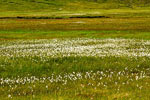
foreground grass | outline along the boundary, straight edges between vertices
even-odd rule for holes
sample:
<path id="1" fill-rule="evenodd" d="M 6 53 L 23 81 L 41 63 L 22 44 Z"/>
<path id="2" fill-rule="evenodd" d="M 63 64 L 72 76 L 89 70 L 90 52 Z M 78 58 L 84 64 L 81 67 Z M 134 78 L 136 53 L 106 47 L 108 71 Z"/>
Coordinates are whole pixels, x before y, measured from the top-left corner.
<path id="1" fill-rule="evenodd" d="M 91 71 L 91 70 L 95 72 L 98 71 L 105 71 L 110 69 L 110 70 L 122 71 L 126 68 L 128 68 L 128 71 L 130 71 L 134 73 L 134 68 L 136 74 L 136 69 L 137 67 L 139 71 L 142 70 L 149 68 L 149 58 L 144 57 L 142 58 L 138 58 L 114 57 L 103 57 L 105 58 L 97 57 L 99 58 L 91 57 L 68 57 L 64 58 L 52 58 L 45 62 L 38 60 L 41 58 L 33 58 L 35 62 L 32 62 L 34 61 L 27 58 L 14 58 L 17 60 L 8 60 L 7 63 L 3 61 L 6 59 L 1 58 L 1 71 L 0 76 L 5 78 L 9 77 L 9 78 L 13 77 L 22 76 L 20 77 L 33 76 L 42 77 L 51 75 L 52 74 L 66 73 L 77 72 L 84 72 Z M 6 65 L 5 66 L 5 67 L 2 66 Z M 125 63 L 128 62 L 130 63 Z"/>
<path id="2" fill-rule="evenodd" d="M 107 57 L 103 58 L 87 57 L 69 57 L 65 58 L 56 58 L 50 59 L 45 63 L 39 62 L 41 61 L 36 62 L 32 62 L 28 59 L 16 58 L 16 60 L 10 60 L 4 70 L 1 65 L 1 77 L 7 77 L 6 80 L 13 79 L 16 77 L 16 80 L 20 78 L 28 77 L 28 81 L 33 80 L 24 84 L 22 82 L 16 83 L 18 82 L 12 83 L 7 83 L 7 81 L 1 85 L 0 90 L 1 98 L 5 99 L 12 98 L 13 100 L 28 99 L 37 99 L 41 100 L 58 99 L 81 99 L 98 99 L 96 100 L 103 99 L 145 99 L 149 98 L 150 87 L 149 82 L 149 66 L 150 68 L 149 58 L 142 57 L 142 58 L 115 57 Z M 52 76 L 57 79 L 60 74 L 65 80 L 64 76 L 65 72 L 71 79 L 67 79 L 67 83 L 66 84 L 62 81 L 49 82 L 48 77 L 52 78 Z M 33 82 L 31 81 L 35 81 L 34 76 L 39 77 L 41 81 Z M 82 76 L 79 76 L 75 73 L 78 73 Z M 0 62 L 3 63 L 2 57 Z M 73 79 L 76 77 L 78 79 Z M 30 78 L 32 75 L 32 79 Z"/>
<path id="3" fill-rule="evenodd" d="M 144 100 L 150 98 L 150 88 L 149 79 L 150 75 L 149 73 L 150 69 L 149 46 L 150 40 L 118 39 L 103 39 L 105 40 L 97 39 L 73 39 L 68 39 L 64 39 L 42 40 L 2 40 L 0 43 L 1 49 L 0 66 L 0 97 L 3 100 L 13 99 L 14 100 L 58 100 L 64 99 L 79 100 L 84 100 L 82 99 L 90 100 L 92 99 L 97 100 L 102 99 L 106 100 L 119 99 L 142 99 Z M 98 56 L 91 56 L 97 53 Z M 128 54 L 122 54 L 126 52 Z M 125 52 L 120 52 L 125 50 Z"/>

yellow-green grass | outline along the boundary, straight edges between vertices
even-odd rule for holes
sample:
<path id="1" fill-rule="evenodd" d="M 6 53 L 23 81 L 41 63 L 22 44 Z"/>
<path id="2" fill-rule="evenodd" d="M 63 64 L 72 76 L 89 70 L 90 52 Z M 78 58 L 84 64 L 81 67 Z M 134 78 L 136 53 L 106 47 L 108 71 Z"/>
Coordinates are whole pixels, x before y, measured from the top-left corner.
<path id="1" fill-rule="evenodd" d="M 71 19 L 0 19 L 0 39 L 39 39 L 58 38 L 66 38 L 71 37 L 69 38 L 76 37 L 88 37 L 93 38 L 91 37 L 98 38 L 131 38 L 146 39 L 150 39 L 150 18 L 73 18 Z"/>
<path id="2" fill-rule="evenodd" d="M 1 31 L 5 30 L 3 31 L 24 30 L 37 30 L 41 31 L 42 30 L 46 31 L 51 30 L 87 30 L 138 30 L 149 31 L 150 22 L 150 18 L 75 18 L 71 19 L 1 19 L 0 22 L 0 29 Z"/>
<path id="3" fill-rule="evenodd" d="M 87 17 L 91 16 L 95 17 L 98 16 L 102 16 L 114 18 L 126 17 L 130 18 L 130 17 L 134 18 L 143 17 L 141 18 L 145 17 L 149 18 L 150 16 L 150 11 L 149 13 L 150 8 L 148 7 L 144 7 L 146 8 L 137 8 L 133 9 L 129 8 L 110 9 L 75 9 L 71 10 L 71 9 L 59 11 L 55 10 L 51 10 L 53 11 L 47 9 L 43 10 L 31 11 L 33 10 L 17 11 L 1 11 L 0 14 L 0 18 L 5 18 L 9 17 L 10 18 L 14 18 L 23 17 L 25 19 L 29 19 L 33 18 L 40 19 L 45 18 L 49 19 L 56 18 L 62 18 L 79 17 Z"/>
<path id="4" fill-rule="evenodd" d="M 123 8 L 121 9 L 98 9 L 94 10 L 96 9 L 92 10 L 87 9 L 81 10 L 77 10 L 73 11 L 75 10 L 58 11 L 51 11 L 47 10 L 39 11 L 41 10 L 37 11 L 1 11 L 0 13 L 0 17 L 9 17 L 24 16 L 38 16 L 36 17 L 45 16 L 50 16 L 48 17 L 57 16 L 66 16 L 66 17 L 70 15 L 70 16 L 73 15 L 71 16 L 76 15 L 87 15 L 85 14 L 89 15 L 87 14 L 95 15 L 93 14 L 98 15 L 115 15 L 113 16 L 117 15 L 115 16 L 119 15 L 123 15 L 135 17 L 137 16 L 132 16 L 132 15 L 136 15 L 136 14 L 140 16 L 145 15 L 149 16 L 149 10 L 150 8 L 140 8 L 132 9 L 128 8 L 124 9 Z M 131 14 L 131 15 L 127 15 L 130 14 Z"/>
<path id="5" fill-rule="evenodd" d="M 6 1 L 4 0 L 0 1 L 0 17 L 15 17 L 19 16 L 26 17 L 33 17 L 31 16 L 38 17 L 42 17 L 44 16 L 52 18 L 58 17 L 62 17 L 77 16 L 85 16 L 89 15 L 91 16 L 95 15 L 100 16 L 107 16 L 112 17 L 116 16 L 132 17 L 149 17 L 149 7 L 150 3 L 145 0 L 140 1 L 136 0 L 133 0 L 133 2 L 129 2 L 129 0 L 124 1 L 114 0 L 90 0 L 62 0 L 64 1 L 58 0 L 8 0 Z"/>

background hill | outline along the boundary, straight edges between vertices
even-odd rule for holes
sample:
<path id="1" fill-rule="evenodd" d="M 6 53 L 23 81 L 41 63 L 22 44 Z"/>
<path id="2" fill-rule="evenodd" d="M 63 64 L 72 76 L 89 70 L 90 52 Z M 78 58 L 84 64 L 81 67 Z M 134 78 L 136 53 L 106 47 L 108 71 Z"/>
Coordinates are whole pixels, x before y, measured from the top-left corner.
<path id="1" fill-rule="evenodd" d="M 150 1 L 148 0 L 0 0 L 0 17 L 12 17 L 23 16 L 23 17 L 27 16 L 34 17 L 34 16 L 43 18 L 41 17 L 45 16 L 46 17 L 58 17 L 58 18 L 74 16 L 92 16 L 90 15 L 97 16 L 110 16 L 110 14 L 112 18 L 112 14 L 114 16 L 118 15 L 120 16 L 139 16 L 149 16 L 149 11 Z M 134 15 L 135 13 L 139 13 L 135 15 Z"/>
<path id="2" fill-rule="evenodd" d="M 13 11 L 20 10 L 24 11 L 25 10 L 37 10 L 35 11 L 42 10 L 61 10 L 66 9 L 70 10 L 79 9 L 112 9 L 128 7 L 128 8 L 141 7 L 148 7 L 150 5 L 150 1 L 148 0 L 1 0 L 0 3 L 0 11 L 5 11 L 3 10 L 9 11 Z"/>

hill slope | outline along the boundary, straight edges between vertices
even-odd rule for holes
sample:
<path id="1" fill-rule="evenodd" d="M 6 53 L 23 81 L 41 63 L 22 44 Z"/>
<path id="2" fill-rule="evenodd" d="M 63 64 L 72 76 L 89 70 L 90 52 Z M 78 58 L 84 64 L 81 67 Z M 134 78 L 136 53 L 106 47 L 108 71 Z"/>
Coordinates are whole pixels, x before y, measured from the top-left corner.
<path id="1" fill-rule="evenodd" d="M 27 16 L 34 16 L 39 17 L 44 16 L 49 17 L 54 16 L 52 17 L 72 16 L 87 15 L 89 16 L 94 15 L 99 15 L 103 16 L 104 15 L 111 14 L 115 15 L 115 16 L 119 14 L 119 16 L 125 13 L 127 14 L 125 15 L 129 15 L 129 13 L 138 13 L 138 16 L 141 15 L 143 16 L 143 14 L 147 16 L 150 15 L 149 12 L 149 8 L 148 8 L 150 3 L 149 0 L 1 0 L 0 3 L 0 17 L 8 17 Z M 116 9 L 117 10 L 112 10 L 112 9 Z M 136 15 L 132 15 L 130 16 L 134 16 Z"/>
<path id="2" fill-rule="evenodd" d="M 131 8 L 135 6 L 138 7 L 149 6 L 150 2 L 149 0 L 1 0 L 0 3 L 0 11 L 5 10 L 13 11 L 20 10 L 44 10 L 42 9 L 52 10 L 69 9 L 88 9 L 105 8 L 116 8 L 127 7 Z"/>

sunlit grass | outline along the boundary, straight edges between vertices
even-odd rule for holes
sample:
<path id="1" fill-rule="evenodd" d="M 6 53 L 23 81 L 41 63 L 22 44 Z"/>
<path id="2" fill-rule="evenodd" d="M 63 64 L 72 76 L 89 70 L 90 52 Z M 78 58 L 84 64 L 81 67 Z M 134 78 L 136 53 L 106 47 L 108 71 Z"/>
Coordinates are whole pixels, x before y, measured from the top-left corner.
<path id="1" fill-rule="evenodd" d="M 99 4 L 92 2 L 67 2 L 59 3 L 55 1 L 51 1 L 52 5 L 56 3 L 56 6 L 49 6 L 46 4 L 40 3 L 37 5 L 32 6 L 25 1 L 21 1 L 19 7 L 16 3 L 17 0 L 13 0 L 14 3 L 9 3 L 1 4 L 0 13 L 0 18 L 5 18 L 0 20 L 0 99 L 3 100 L 77 100 L 110 100 L 114 99 L 125 100 L 135 100 L 139 99 L 148 100 L 150 96 L 150 54 L 150 15 L 148 7 L 136 7 L 130 8 L 124 7 L 119 7 L 118 4 L 107 3 Z M 92 16 L 102 16 L 108 18 L 86 18 Z M 71 18 L 73 17 L 86 17 L 84 18 Z M 18 18 L 22 16 L 22 20 Z M 46 3 L 50 1 L 43 1 Z"/>
<path id="2" fill-rule="evenodd" d="M 103 31 L 104 30 L 100 31 L 101 30 L 97 31 L 89 30 L 88 31 L 84 30 L 72 31 L 68 30 L 70 31 L 65 30 L 63 31 L 46 31 L 42 30 L 44 31 L 32 30 L 18 30 L 14 31 L 8 30 L 4 30 L 6 31 L 0 31 L 0 39 L 3 40 L 21 39 L 46 39 L 63 38 L 80 38 L 78 37 L 83 38 L 83 37 L 86 38 L 98 38 L 102 39 L 113 38 L 118 38 L 135 39 L 140 39 L 149 40 L 150 38 L 150 34 L 149 36 L 150 32 L 148 31 L 135 31 L 131 30 L 125 31 L 107 30 Z"/>
<path id="3" fill-rule="evenodd" d="M 149 86 L 150 88 L 149 79 L 150 64 L 149 49 L 149 40 L 120 39 L 100 39 L 79 38 L 75 39 L 59 39 L 37 40 L 2 40 L 0 43 L 1 56 L 0 61 L 0 97 L 4 99 L 11 99 L 15 100 L 24 99 L 37 99 L 41 100 L 58 99 L 77 99 L 81 100 L 85 99 L 89 100 L 94 99 L 100 100 L 98 99 L 137 99 L 141 98 L 146 99 L 149 97 Z M 96 56 L 95 54 L 101 51 L 108 53 L 102 56 Z M 120 50 L 128 51 L 128 55 L 124 55 Z M 138 53 L 135 55 L 130 55 L 130 53 Z M 51 57 L 51 52 L 58 52 L 53 54 Z M 57 56 L 58 53 L 64 56 Z M 111 52 L 111 50 L 116 50 L 116 52 Z M 50 51 L 43 52 L 48 49 Z M 140 54 L 147 54 L 143 56 Z M 93 46 L 97 46 L 94 49 Z M 85 56 L 84 53 L 88 53 Z M 66 48 L 68 52 L 65 51 Z M 92 51 L 90 54 L 90 49 Z M 89 48 L 85 48 L 89 46 Z M 81 53 L 81 51 L 85 51 Z"/>

